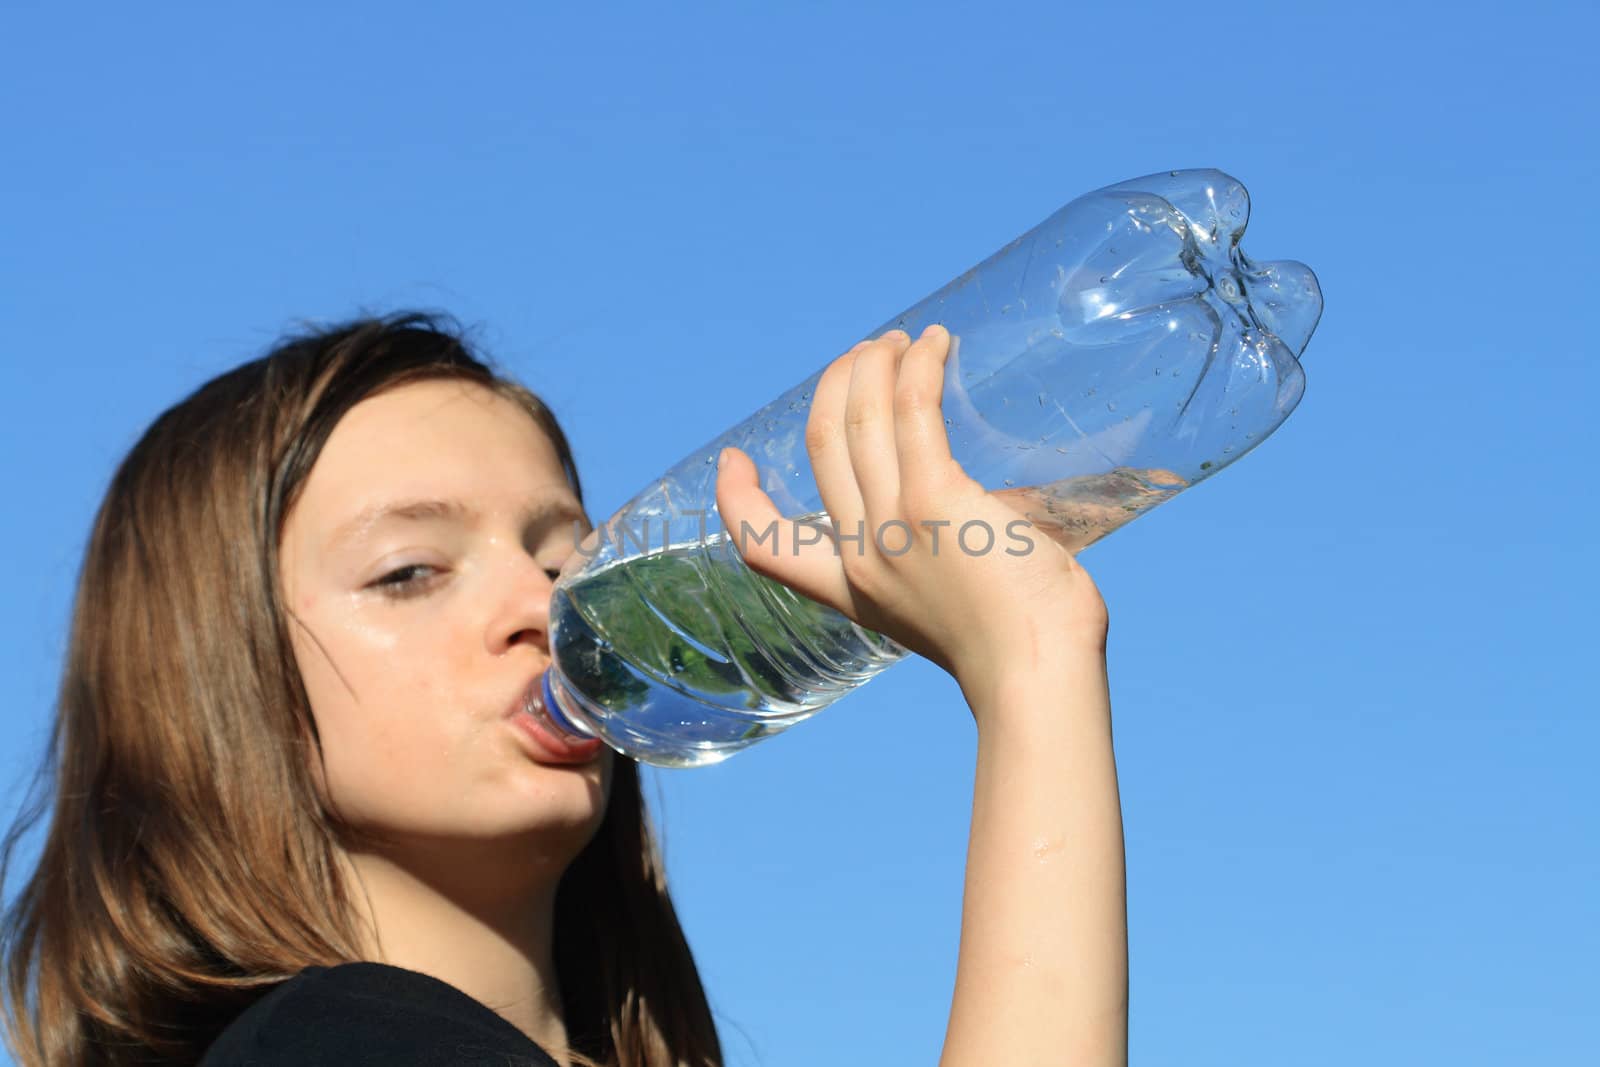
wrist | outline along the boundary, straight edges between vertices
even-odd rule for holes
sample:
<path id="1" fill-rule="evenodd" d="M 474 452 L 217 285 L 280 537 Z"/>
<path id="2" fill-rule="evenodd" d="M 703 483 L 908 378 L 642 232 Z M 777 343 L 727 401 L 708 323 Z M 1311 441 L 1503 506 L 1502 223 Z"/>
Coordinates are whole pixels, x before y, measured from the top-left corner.
<path id="1" fill-rule="evenodd" d="M 1109 716 L 1109 687 L 1103 642 L 1084 640 L 1055 644 L 1044 656 L 1002 654 L 982 663 L 974 663 L 955 675 L 980 730 L 1003 725 L 1029 727 L 1089 716 Z"/>

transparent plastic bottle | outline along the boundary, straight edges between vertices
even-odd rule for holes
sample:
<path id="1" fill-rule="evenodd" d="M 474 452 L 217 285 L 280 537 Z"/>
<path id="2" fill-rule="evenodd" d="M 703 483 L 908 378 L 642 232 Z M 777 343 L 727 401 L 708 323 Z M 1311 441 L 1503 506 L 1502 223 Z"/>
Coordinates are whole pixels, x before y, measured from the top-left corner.
<path id="1" fill-rule="evenodd" d="M 1035 228 L 867 336 L 942 323 L 953 337 L 942 401 L 953 456 L 968 474 L 1015 506 L 1042 533 L 1077 551 L 1234 462 L 1270 435 L 1298 404 L 1305 380 L 1298 360 L 1322 312 L 1320 289 L 1312 270 L 1294 261 L 1252 262 L 1238 245 L 1250 215 L 1246 189 L 1228 174 L 1208 169 L 1165 172 L 1119 183 L 1075 199 Z M 724 446 L 735 445 L 756 461 L 762 486 L 785 516 L 826 519 L 804 444 L 804 433 L 818 372 L 683 459 L 596 529 L 556 583 L 551 616 L 552 665 L 543 678 L 543 704 L 553 725 L 579 737 L 599 736 L 617 751 L 651 764 L 682 767 L 714 763 L 815 713 L 909 654 L 901 645 L 747 568 L 715 512 L 716 457 Z"/>

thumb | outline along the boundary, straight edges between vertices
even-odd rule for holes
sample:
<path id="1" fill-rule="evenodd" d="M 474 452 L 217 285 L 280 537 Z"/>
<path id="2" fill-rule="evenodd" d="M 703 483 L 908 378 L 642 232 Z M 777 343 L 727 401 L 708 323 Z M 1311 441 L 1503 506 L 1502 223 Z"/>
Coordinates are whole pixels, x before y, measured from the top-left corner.
<path id="1" fill-rule="evenodd" d="M 754 462 L 741 450 L 730 445 L 719 454 L 716 487 L 716 507 L 728 536 L 750 570 L 779 582 L 816 601 L 845 613 L 851 608 L 852 600 L 830 531 L 820 533 L 814 524 L 803 524 L 784 518 L 768 494 L 759 487 L 759 472 Z"/>

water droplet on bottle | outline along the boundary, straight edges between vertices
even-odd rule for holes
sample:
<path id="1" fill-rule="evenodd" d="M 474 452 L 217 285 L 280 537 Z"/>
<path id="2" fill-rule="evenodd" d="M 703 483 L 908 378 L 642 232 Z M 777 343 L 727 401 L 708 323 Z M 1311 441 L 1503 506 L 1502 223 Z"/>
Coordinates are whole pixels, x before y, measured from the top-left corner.
<path id="1" fill-rule="evenodd" d="M 1118 409 L 1116 404 L 1113 400 L 1112 402 L 1107 402 L 1106 407 L 1108 411 L 1114 412 Z"/>
<path id="2" fill-rule="evenodd" d="M 1012 487 L 1014 484 L 1014 480 L 1007 478 L 1009 479 L 1004 479 L 1004 485 L 1007 487 Z"/>
<path id="3" fill-rule="evenodd" d="M 710 465 L 714 463 L 714 457 L 711 455 L 707 455 L 705 459 L 705 464 Z"/>
<path id="4" fill-rule="evenodd" d="M 1108 281 L 1108 276 L 1102 274 L 1099 278 L 1099 284 L 1106 284 Z"/>
<path id="5" fill-rule="evenodd" d="M 1179 177 L 1179 172 L 1175 170 L 1169 172 L 1169 176 L 1174 178 Z"/>
<path id="6" fill-rule="evenodd" d="M 1042 407 L 1044 406 L 1046 399 L 1046 394 L 1042 392 L 1037 395 L 1038 404 Z"/>
<path id="7" fill-rule="evenodd" d="M 1095 396 L 1096 390 L 1097 389 L 1091 388 L 1087 390 L 1083 394 L 1086 398 Z"/>
<path id="8" fill-rule="evenodd" d="M 1224 454 L 1231 453 L 1234 447 L 1230 446 L 1223 446 L 1222 451 Z"/>

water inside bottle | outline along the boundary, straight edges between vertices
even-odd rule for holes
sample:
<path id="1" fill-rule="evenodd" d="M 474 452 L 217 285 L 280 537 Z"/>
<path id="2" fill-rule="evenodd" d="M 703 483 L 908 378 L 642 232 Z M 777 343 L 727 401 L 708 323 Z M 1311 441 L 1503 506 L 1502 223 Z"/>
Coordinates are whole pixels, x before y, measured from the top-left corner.
<path id="1" fill-rule="evenodd" d="M 1117 468 L 1105 474 L 1069 478 L 1037 486 L 996 491 L 992 494 L 1028 518 L 1034 527 L 1075 554 L 1184 489 L 1188 484 L 1181 476 L 1164 469 Z"/>
<path id="2" fill-rule="evenodd" d="M 793 726 L 908 654 L 895 642 L 747 567 L 725 531 L 701 541 L 675 544 L 599 567 L 556 589 L 551 618 L 555 657 L 563 672 L 552 682 L 565 706 L 617 749 L 656 766 L 689 767 L 715 763 L 762 738 Z M 1168 470 L 1118 468 L 1107 473 L 994 492 L 1041 532 L 1076 553 L 1183 489 L 1185 481 Z"/>

